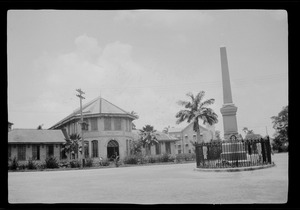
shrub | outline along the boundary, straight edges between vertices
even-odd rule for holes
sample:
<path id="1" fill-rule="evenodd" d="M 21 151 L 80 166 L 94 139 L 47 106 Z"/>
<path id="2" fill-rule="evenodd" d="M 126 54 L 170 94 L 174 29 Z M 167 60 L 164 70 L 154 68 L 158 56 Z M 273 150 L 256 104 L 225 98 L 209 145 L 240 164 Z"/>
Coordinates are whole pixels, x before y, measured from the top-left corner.
<path id="1" fill-rule="evenodd" d="M 21 170 L 25 170 L 26 168 L 26 164 L 19 164 L 18 169 Z"/>
<path id="2" fill-rule="evenodd" d="M 100 166 L 109 166 L 110 164 L 110 163 L 109 159 L 105 158 L 107 159 L 103 159 L 103 160 L 99 162 Z"/>
<path id="3" fill-rule="evenodd" d="M 93 159 L 91 158 L 86 158 L 85 161 L 85 166 L 88 167 L 92 167 L 93 165 Z"/>
<path id="4" fill-rule="evenodd" d="M 126 164 L 138 164 L 138 159 L 137 155 L 132 155 L 125 157 L 125 158 L 123 162 Z"/>
<path id="5" fill-rule="evenodd" d="M 36 165 L 35 161 L 34 161 L 31 159 L 29 159 L 26 167 L 29 169 L 37 169 L 37 165 Z"/>
<path id="6" fill-rule="evenodd" d="M 174 162 L 176 157 L 175 155 L 170 155 L 172 154 L 168 155 L 168 162 Z"/>
<path id="7" fill-rule="evenodd" d="M 183 154 L 177 154 L 175 158 L 176 162 L 178 162 L 179 163 L 183 161 Z"/>
<path id="8" fill-rule="evenodd" d="M 61 160 L 59 164 L 59 167 L 70 167 L 70 164 L 68 160 Z"/>
<path id="9" fill-rule="evenodd" d="M 70 167 L 72 168 L 76 168 L 80 167 L 80 162 L 77 160 L 74 160 L 70 161 Z"/>
<path id="10" fill-rule="evenodd" d="M 167 153 L 163 153 L 165 154 L 162 154 L 160 158 L 160 162 L 168 162 L 169 160 L 169 155 Z"/>
<path id="11" fill-rule="evenodd" d="M 46 168 L 46 163 L 44 162 L 42 163 L 38 163 L 36 164 L 37 168 L 38 169 L 42 169 L 42 170 Z"/>
<path id="12" fill-rule="evenodd" d="M 12 170 L 17 170 L 17 169 L 19 165 L 18 161 L 16 157 L 15 156 L 9 165 L 9 169 Z"/>
<path id="13" fill-rule="evenodd" d="M 45 167 L 48 168 L 59 168 L 59 165 L 57 160 L 55 159 L 57 158 L 55 158 L 51 156 L 52 157 L 47 157 L 45 160 Z"/>
<path id="14" fill-rule="evenodd" d="M 144 164 L 148 163 L 149 159 L 148 156 L 143 155 L 138 157 L 138 161 L 140 164 Z"/>
<path id="15" fill-rule="evenodd" d="M 149 156 L 148 158 L 148 162 L 151 163 L 159 162 L 159 161 L 158 157 L 154 156 Z"/>

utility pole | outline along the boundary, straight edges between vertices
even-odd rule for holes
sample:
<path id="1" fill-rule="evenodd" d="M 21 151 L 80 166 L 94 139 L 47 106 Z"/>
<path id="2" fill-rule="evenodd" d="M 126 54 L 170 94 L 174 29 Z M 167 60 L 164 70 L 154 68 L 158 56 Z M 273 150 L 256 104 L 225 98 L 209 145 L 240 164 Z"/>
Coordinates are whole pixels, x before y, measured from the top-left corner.
<path id="1" fill-rule="evenodd" d="M 266 134 L 268 137 L 268 132 L 267 127 L 266 125 Z"/>
<path id="2" fill-rule="evenodd" d="M 80 98 L 80 110 L 81 118 L 80 123 L 81 127 L 80 125 L 81 131 L 81 151 L 80 160 L 81 166 L 83 169 L 84 165 L 84 156 L 85 158 L 84 153 L 85 153 L 84 146 L 83 129 L 83 125 L 84 121 L 83 123 L 82 107 L 82 99 L 86 99 L 82 96 L 82 94 L 86 94 L 80 89 L 76 89 L 76 90 L 79 94 L 75 95 Z"/>

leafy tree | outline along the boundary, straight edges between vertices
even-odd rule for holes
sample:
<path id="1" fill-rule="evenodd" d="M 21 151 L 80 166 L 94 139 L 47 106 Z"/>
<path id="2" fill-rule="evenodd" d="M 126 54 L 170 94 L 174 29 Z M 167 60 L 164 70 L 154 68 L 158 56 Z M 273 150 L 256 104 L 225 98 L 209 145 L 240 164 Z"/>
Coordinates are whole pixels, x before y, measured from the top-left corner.
<path id="1" fill-rule="evenodd" d="M 169 127 L 165 127 L 163 130 L 163 132 L 167 134 L 168 133 Z"/>
<path id="2" fill-rule="evenodd" d="M 42 130 L 42 128 L 43 124 L 39 125 L 37 128 L 38 130 Z"/>
<path id="3" fill-rule="evenodd" d="M 176 122 L 178 124 L 186 120 L 187 120 L 188 123 L 193 122 L 193 129 L 197 134 L 197 142 L 200 143 L 201 141 L 200 136 L 200 132 L 199 119 L 203 120 L 203 124 L 209 123 L 207 124 L 212 125 L 218 122 L 218 117 L 216 113 L 210 108 L 206 107 L 209 105 L 213 104 L 215 100 L 214 99 L 210 99 L 205 101 L 202 101 L 204 97 L 205 93 L 204 91 L 200 91 L 195 97 L 192 93 L 187 93 L 186 96 L 187 96 L 192 100 L 188 101 L 178 101 L 178 104 L 185 107 L 187 109 L 181 110 L 176 114 L 176 118 L 178 118 Z"/>
<path id="4" fill-rule="evenodd" d="M 289 149 L 287 147 L 288 143 L 288 106 L 284 106 L 277 116 L 273 116 L 271 117 L 273 125 L 273 127 L 275 130 L 276 131 L 274 135 L 273 147 L 274 149 L 278 149 L 279 152 L 284 151 Z"/>
<path id="5" fill-rule="evenodd" d="M 141 141 L 139 140 L 134 140 L 136 141 L 132 141 L 131 144 L 131 153 L 132 155 L 136 155 L 141 153 L 141 149 L 143 145 Z"/>
<path id="6" fill-rule="evenodd" d="M 151 144 L 152 145 L 154 145 L 158 143 L 157 137 L 156 136 L 158 135 L 154 129 L 154 127 L 150 125 L 147 125 L 141 129 L 140 132 L 140 140 L 141 142 L 143 147 L 147 147 L 146 148 L 149 152 Z"/>
<path id="7" fill-rule="evenodd" d="M 216 140 L 222 141 L 221 140 L 221 135 L 219 130 L 216 130 L 215 132 L 215 136 Z"/>
<path id="8" fill-rule="evenodd" d="M 69 154 L 69 159 L 71 158 L 71 154 L 73 153 L 77 154 L 78 152 L 79 147 L 79 143 L 81 139 L 82 138 L 78 135 L 80 134 L 70 134 L 69 138 L 65 139 L 66 142 L 63 145 L 62 151 L 66 153 L 67 154 Z"/>

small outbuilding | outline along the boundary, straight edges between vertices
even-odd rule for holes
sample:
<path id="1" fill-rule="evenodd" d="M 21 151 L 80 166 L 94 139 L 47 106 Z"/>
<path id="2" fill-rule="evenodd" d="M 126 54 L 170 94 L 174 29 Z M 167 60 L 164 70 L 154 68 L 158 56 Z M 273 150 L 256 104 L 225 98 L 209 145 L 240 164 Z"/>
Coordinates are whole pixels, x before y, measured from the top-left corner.
<path id="1" fill-rule="evenodd" d="M 61 149 L 66 137 L 61 130 L 24 129 L 12 129 L 8 134 L 8 158 L 12 160 L 15 156 L 18 161 L 27 161 L 30 159 L 38 161 L 44 161 L 46 158 L 51 156 L 54 157 L 58 160 L 62 159 L 63 153 L 62 155 Z"/>

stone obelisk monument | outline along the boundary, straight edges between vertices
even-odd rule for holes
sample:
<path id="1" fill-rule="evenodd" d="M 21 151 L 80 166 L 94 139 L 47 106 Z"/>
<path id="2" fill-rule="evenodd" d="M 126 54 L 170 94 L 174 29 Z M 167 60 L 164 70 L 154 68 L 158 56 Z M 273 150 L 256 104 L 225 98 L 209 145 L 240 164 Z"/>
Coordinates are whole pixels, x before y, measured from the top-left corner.
<path id="1" fill-rule="evenodd" d="M 220 46 L 221 66 L 222 74 L 223 94 L 223 99 L 224 103 L 221 109 L 220 110 L 223 117 L 224 136 L 225 140 L 229 140 L 229 138 L 233 135 L 237 136 L 238 132 L 237 121 L 236 116 L 237 108 L 233 103 L 231 89 L 229 72 L 228 65 L 226 49 L 226 47 L 222 46 L 221 48 Z"/>

